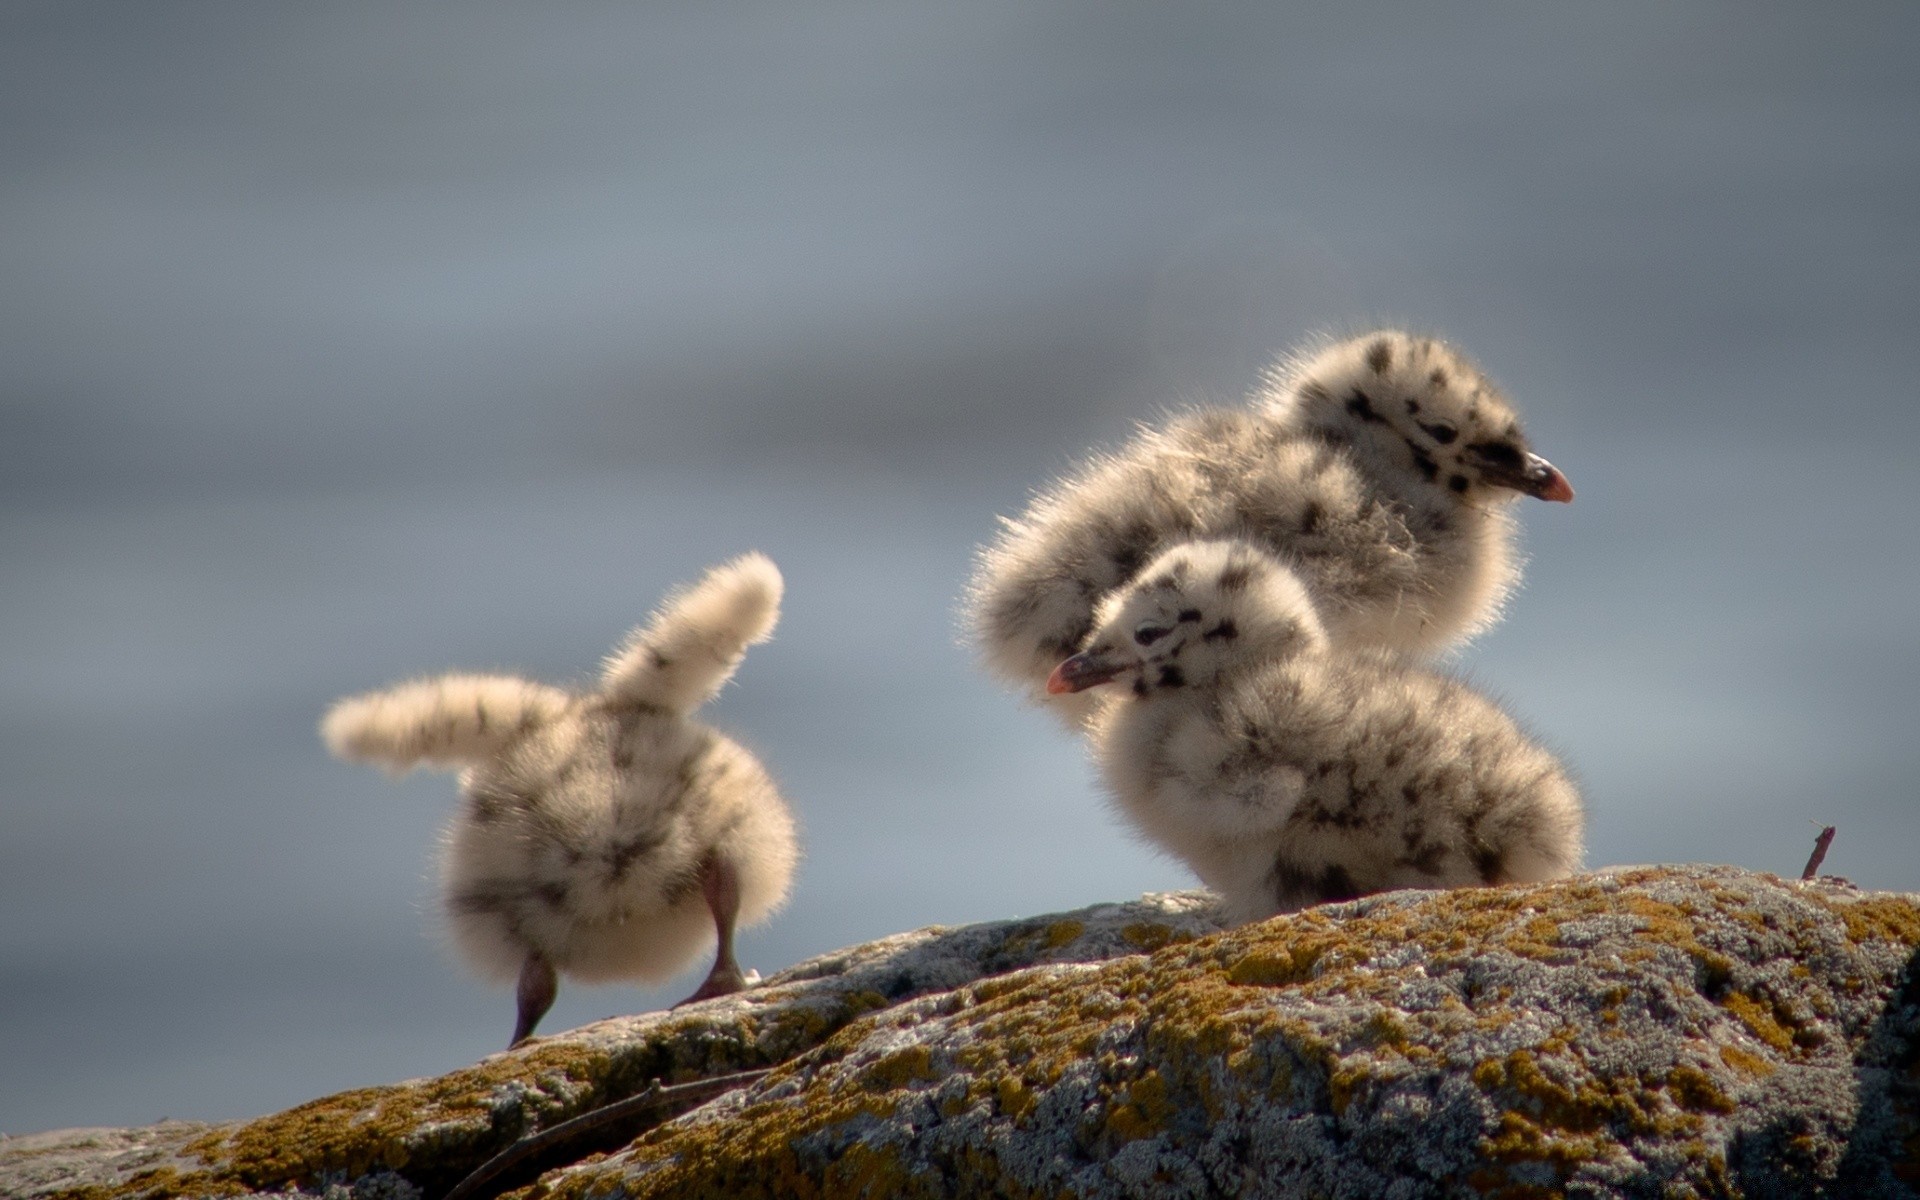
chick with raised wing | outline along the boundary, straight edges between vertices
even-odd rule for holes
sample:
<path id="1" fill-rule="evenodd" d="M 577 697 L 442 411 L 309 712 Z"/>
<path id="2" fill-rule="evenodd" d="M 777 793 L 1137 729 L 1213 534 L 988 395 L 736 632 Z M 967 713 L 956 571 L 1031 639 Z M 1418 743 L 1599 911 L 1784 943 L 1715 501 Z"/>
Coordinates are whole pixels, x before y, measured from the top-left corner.
<path id="1" fill-rule="evenodd" d="M 526 1039 L 554 1000 L 559 974 L 589 982 L 667 979 L 715 946 L 713 968 L 688 1001 L 735 992 L 748 983 L 732 950 L 734 930 L 769 917 L 785 900 L 798 855 L 794 821 L 761 762 L 737 743 L 691 717 L 734 673 L 749 645 L 768 639 L 777 621 L 783 578 L 769 558 L 750 553 L 711 570 L 696 585 L 674 595 L 606 661 L 596 689 L 575 693 L 511 676 L 452 674 L 341 700 L 321 723 L 322 738 L 336 755 L 401 772 L 418 765 L 460 770 L 464 800 L 445 832 L 441 866 L 443 902 L 455 946 L 487 979 L 518 981 L 518 1016 L 511 1045 Z"/>

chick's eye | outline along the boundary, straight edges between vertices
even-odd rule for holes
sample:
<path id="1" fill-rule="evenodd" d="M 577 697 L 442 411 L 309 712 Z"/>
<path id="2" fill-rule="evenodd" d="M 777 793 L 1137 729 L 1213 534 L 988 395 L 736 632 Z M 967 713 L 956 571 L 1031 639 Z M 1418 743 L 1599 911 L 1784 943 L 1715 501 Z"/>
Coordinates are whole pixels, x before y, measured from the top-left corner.
<path id="1" fill-rule="evenodd" d="M 1172 631 L 1168 628 L 1152 622 L 1148 622 L 1140 625 L 1134 632 L 1134 640 L 1141 646 L 1148 646 L 1161 639 Z"/>

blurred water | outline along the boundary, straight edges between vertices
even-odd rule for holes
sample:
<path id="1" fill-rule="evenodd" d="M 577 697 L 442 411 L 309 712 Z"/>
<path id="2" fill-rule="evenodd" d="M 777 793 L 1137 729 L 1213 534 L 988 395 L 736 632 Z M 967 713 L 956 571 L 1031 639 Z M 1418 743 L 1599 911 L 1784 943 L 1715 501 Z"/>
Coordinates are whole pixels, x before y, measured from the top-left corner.
<path id="1" fill-rule="evenodd" d="M 1907 349 L 1920 314 L 1918 17 L 1907 7 L 1524 6 L 1026 5 L 466 6 L 458 13 L 351 3 L 312 8 L 180 2 L 129 7 L 60 0 L 0 10 L 0 1128 L 243 1116 L 472 1060 L 505 1040 L 512 1002 L 467 980 L 435 940 L 430 853 L 455 787 L 440 775 L 396 781 L 325 758 L 312 727 L 331 698 L 422 672 L 492 666 L 575 680 L 672 585 L 750 546 L 772 553 L 790 580 L 786 617 L 711 714 L 768 759 L 803 819 L 808 856 L 789 912 L 744 939 L 759 970 L 889 931 L 1077 906 L 1188 883 L 1180 868 L 1132 844 L 1104 811 L 1075 744 L 984 682 L 957 641 L 953 610 L 973 546 L 1040 481 L 1173 404 L 1236 397 L 1273 353 L 1306 333 L 1398 320 L 1454 335 L 1510 389 L 1580 500 L 1526 509 L 1531 580 L 1502 625 L 1457 661 L 1568 757 L 1588 786 L 1594 863 L 1704 858 L 1796 872 L 1819 822 L 1840 826 L 1828 867 L 1867 886 L 1920 888 L 1914 831 L 1918 406 Z M 548 1029 L 676 1000 L 693 980 L 659 990 L 565 988 Z"/>

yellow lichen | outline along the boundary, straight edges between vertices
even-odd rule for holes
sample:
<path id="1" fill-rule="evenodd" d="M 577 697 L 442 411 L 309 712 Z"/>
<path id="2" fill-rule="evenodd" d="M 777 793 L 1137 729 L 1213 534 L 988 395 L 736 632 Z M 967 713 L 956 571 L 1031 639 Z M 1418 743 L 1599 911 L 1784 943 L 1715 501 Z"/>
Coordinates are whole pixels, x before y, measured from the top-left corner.
<path id="1" fill-rule="evenodd" d="M 1372 1046 L 1389 1048 L 1403 1053 L 1408 1049 L 1411 1038 L 1411 1031 L 1407 1022 L 1393 1011 L 1383 1008 L 1368 1019 L 1362 1030 L 1362 1035 Z"/>
<path id="2" fill-rule="evenodd" d="M 1920 908 L 1897 896 L 1875 895 L 1827 905 L 1831 911 L 1838 913 L 1844 921 L 1849 939 L 1856 943 L 1870 941 L 1889 941 L 1910 947 L 1920 944 Z"/>
<path id="3" fill-rule="evenodd" d="M 1605 1155 L 1605 1139 L 1589 1134 L 1573 1133 L 1537 1122 L 1520 1113 L 1508 1112 L 1501 1115 L 1491 1136 L 1483 1141 L 1481 1149 L 1485 1157 L 1502 1163 L 1543 1162 L 1552 1165 L 1563 1179 L 1579 1165 Z"/>
<path id="4" fill-rule="evenodd" d="M 927 1047 L 915 1045 L 888 1055 L 867 1068 L 862 1074 L 861 1083 L 865 1086 L 896 1090 L 914 1081 L 928 1081 L 939 1078 L 933 1066 L 931 1051 Z"/>
<path id="5" fill-rule="evenodd" d="M 825 1195 L 891 1200 L 916 1194 L 931 1194 L 926 1187 L 913 1188 L 911 1178 L 893 1148 L 876 1148 L 857 1142 L 847 1148 L 830 1167 L 822 1190 Z"/>
<path id="6" fill-rule="evenodd" d="M 1158 1072 L 1150 1070 L 1133 1081 L 1107 1115 L 1106 1128 L 1125 1142 L 1152 1136 L 1165 1130 L 1173 1112 L 1165 1083 Z"/>
<path id="7" fill-rule="evenodd" d="M 1319 954 L 1320 947 L 1290 947 L 1282 945 L 1255 949 L 1234 963 L 1228 970 L 1227 977 L 1233 984 L 1268 987 L 1283 986 L 1300 982 L 1310 977 Z"/>
<path id="8" fill-rule="evenodd" d="M 1343 1116 L 1357 1095 L 1372 1077 L 1363 1063 L 1337 1068 L 1328 1076 L 1328 1092 L 1331 1111 L 1337 1116 Z"/>
<path id="9" fill-rule="evenodd" d="M 1707 1111 L 1725 1114 L 1735 1111 L 1736 1105 L 1712 1080 L 1705 1072 L 1696 1067 L 1683 1064 L 1674 1067 L 1668 1078 L 1668 1090 L 1680 1107 L 1696 1111 Z"/>
<path id="10" fill-rule="evenodd" d="M 1790 1053 L 1794 1047 L 1793 1033 L 1777 1019 L 1771 1005 L 1762 1004 L 1753 997 L 1738 991 L 1729 991 L 1720 998 L 1720 1003 L 1736 1016 L 1756 1038 L 1773 1048 L 1784 1053 Z"/>
<path id="11" fill-rule="evenodd" d="M 1763 1078 L 1773 1073 L 1776 1068 L 1764 1058 L 1731 1045 L 1719 1046 L 1719 1056 L 1726 1065 L 1743 1074 L 1757 1078 Z"/>
<path id="12" fill-rule="evenodd" d="M 511 1083 L 529 1084 L 543 1093 L 576 1089 L 587 1108 L 613 1073 L 609 1054 L 562 1043 L 541 1044 L 424 1082 L 344 1092 L 235 1127 L 212 1132 L 184 1148 L 207 1164 L 211 1178 L 231 1178 L 256 1188 L 308 1183 L 330 1173 L 354 1177 L 378 1169 L 402 1169 L 412 1160 L 411 1137 L 423 1126 L 465 1123 L 465 1133 L 448 1129 L 440 1136 L 474 1145 L 477 1158 L 496 1148 L 490 1104 L 499 1087 Z"/>
<path id="13" fill-rule="evenodd" d="M 1189 935 L 1179 934 L 1166 925 L 1156 923 L 1139 922 L 1130 924 L 1122 928 L 1121 935 L 1129 944 L 1146 951 L 1153 951 L 1175 942 L 1191 940 Z"/>
<path id="14" fill-rule="evenodd" d="M 1015 1076 L 1005 1076 L 998 1080 L 995 1091 L 1000 1110 L 1016 1121 L 1025 1116 L 1037 1106 L 1037 1099 L 1034 1093 L 1027 1088 L 1023 1080 Z"/>

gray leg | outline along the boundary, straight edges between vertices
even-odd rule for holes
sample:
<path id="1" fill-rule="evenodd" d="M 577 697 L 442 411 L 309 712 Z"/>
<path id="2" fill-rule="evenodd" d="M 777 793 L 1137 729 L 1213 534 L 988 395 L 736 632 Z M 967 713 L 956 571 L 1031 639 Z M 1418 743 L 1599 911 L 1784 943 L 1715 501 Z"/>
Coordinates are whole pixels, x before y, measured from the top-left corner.
<path id="1" fill-rule="evenodd" d="M 538 951 L 531 951 L 526 959 L 518 981 L 518 1020 L 509 1049 L 526 1040 L 553 1003 L 557 993 L 557 977 L 552 965 Z"/>
<path id="2" fill-rule="evenodd" d="M 707 978 L 695 992 L 680 1003 L 684 1004 L 741 991 L 746 985 L 745 977 L 735 959 L 732 944 L 734 925 L 739 903 L 738 875 L 731 863 L 711 853 L 702 863 L 700 880 L 703 894 L 714 919 L 718 942 L 715 961 Z"/>

